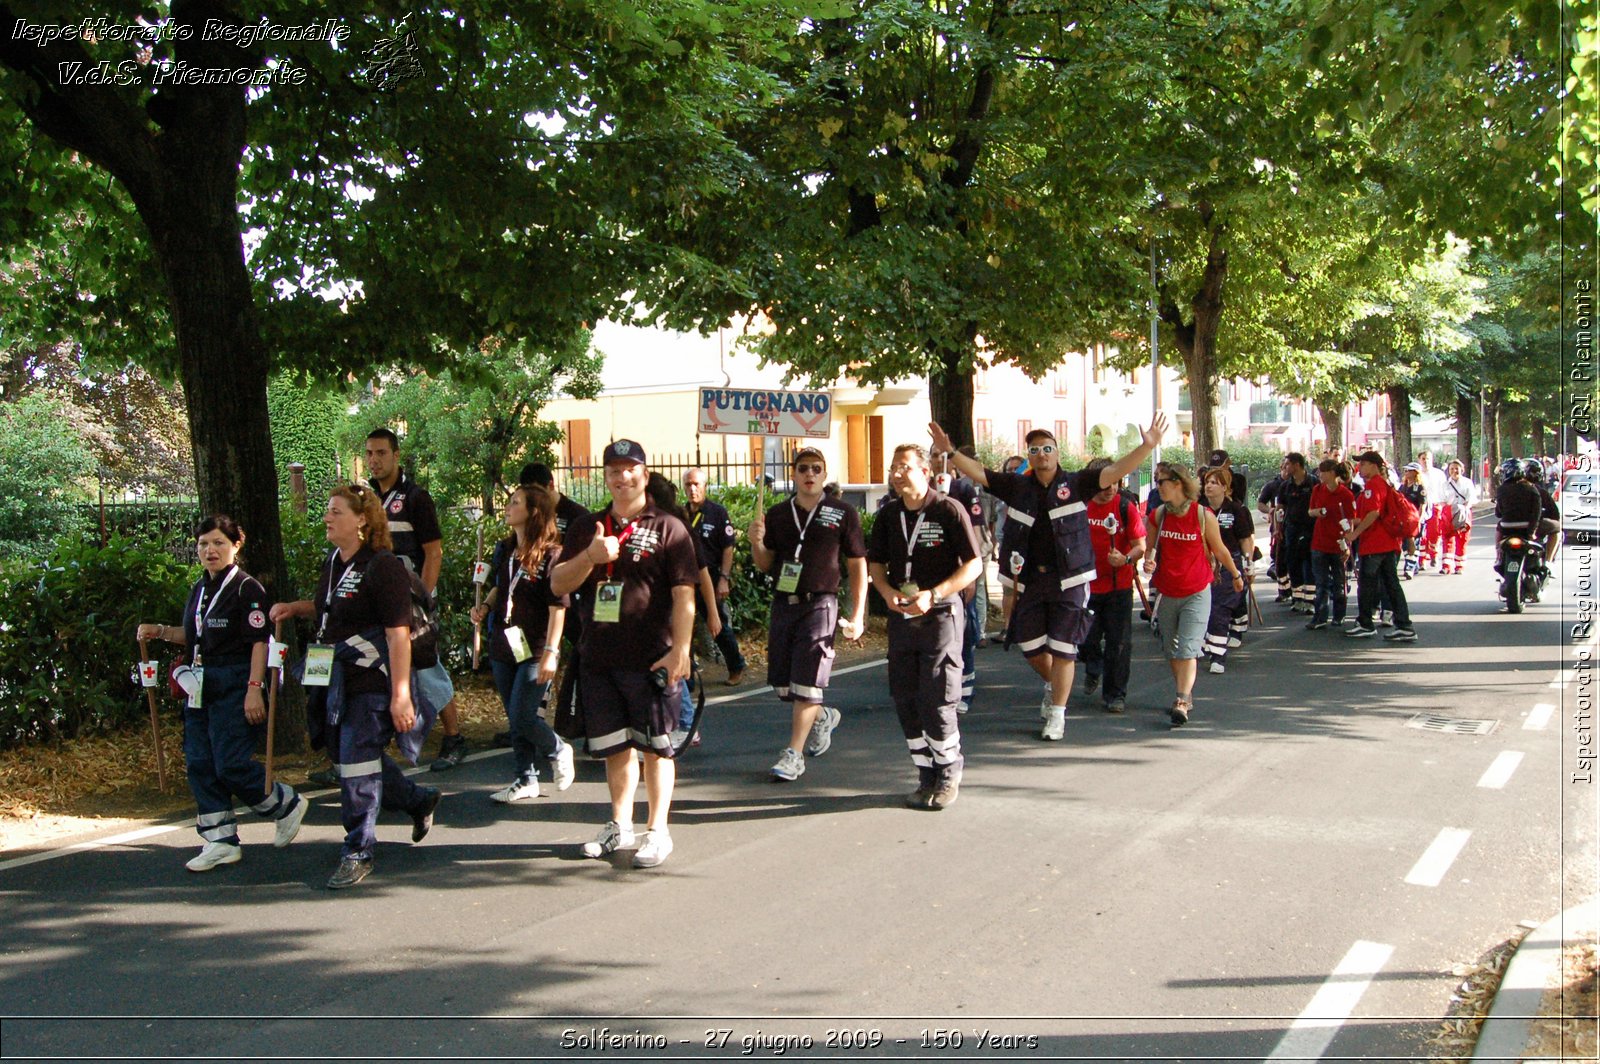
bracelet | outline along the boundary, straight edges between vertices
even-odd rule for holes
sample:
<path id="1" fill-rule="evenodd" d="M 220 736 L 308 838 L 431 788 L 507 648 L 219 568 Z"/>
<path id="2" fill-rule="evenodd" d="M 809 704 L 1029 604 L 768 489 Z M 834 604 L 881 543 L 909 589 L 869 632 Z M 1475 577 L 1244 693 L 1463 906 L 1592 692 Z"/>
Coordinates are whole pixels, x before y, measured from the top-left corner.
<path id="1" fill-rule="evenodd" d="M 543 649 L 547 652 L 550 652 L 559 654 L 560 650 L 558 645 L 545 645 Z"/>
<path id="2" fill-rule="evenodd" d="M 252 679 L 247 681 L 247 687 L 259 689 L 264 687 L 264 685 L 262 681 Z"/>

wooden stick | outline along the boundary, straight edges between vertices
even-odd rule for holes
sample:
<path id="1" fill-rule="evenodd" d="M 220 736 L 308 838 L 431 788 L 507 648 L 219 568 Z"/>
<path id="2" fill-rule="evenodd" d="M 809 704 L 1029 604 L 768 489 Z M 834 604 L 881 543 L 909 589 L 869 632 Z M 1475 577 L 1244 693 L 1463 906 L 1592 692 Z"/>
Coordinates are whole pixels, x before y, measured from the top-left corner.
<path id="1" fill-rule="evenodd" d="M 273 788 L 274 776 L 274 752 L 276 707 L 279 689 L 281 684 L 281 667 L 276 661 L 268 661 L 268 667 L 270 674 L 266 724 L 265 790 L 270 794 Z M 285 624 L 281 620 L 276 623 L 273 638 L 275 642 L 281 643 Z"/>
<path id="2" fill-rule="evenodd" d="M 1133 570 L 1132 579 L 1143 609 L 1148 614 L 1150 610 L 1150 604 L 1139 569 L 1133 565 Z"/>
<path id="3" fill-rule="evenodd" d="M 1264 623 L 1262 614 L 1259 607 L 1258 602 L 1253 590 L 1253 584 L 1246 580 L 1246 590 L 1251 614 L 1256 624 L 1260 624 Z"/>
<path id="4" fill-rule="evenodd" d="M 166 789 L 166 780 L 157 704 L 154 687 L 145 687 L 149 709 L 151 727 L 158 774 L 158 788 L 163 791 Z M 138 639 L 141 666 L 149 659 L 147 641 L 143 639 Z"/>
<path id="5" fill-rule="evenodd" d="M 480 622 L 474 620 L 473 629 L 472 660 L 472 668 L 475 674 L 479 669 L 482 639 L 482 627 Z M 476 551 L 475 562 L 481 562 L 483 555 L 483 531 L 481 517 L 476 527 Z M 481 608 L 483 601 L 483 584 L 474 579 L 474 609 Z"/>

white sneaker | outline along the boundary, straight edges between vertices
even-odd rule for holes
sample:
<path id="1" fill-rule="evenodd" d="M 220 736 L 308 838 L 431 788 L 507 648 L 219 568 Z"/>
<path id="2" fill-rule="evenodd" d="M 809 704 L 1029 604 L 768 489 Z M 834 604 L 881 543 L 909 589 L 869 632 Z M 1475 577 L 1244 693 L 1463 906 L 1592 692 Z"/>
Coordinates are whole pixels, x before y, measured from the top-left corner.
<path id="1" fill-rule="evenodd" d="M 275 822 L 275 832 L 274 847 L 281 848 L 288 846 L 297 836 L 309 807 L 308 801 L 302 796 L 297 796 L 295 804 L 286 815 Z"/>
<path id="2" fill-rule="evenodd" d="M 632 866 L 639 868 L 655 867 L 665 862 L 672 852 L 673 844 L 670 834 L 665 830 L 652 830 L 645 833 L 639 847 L 632 860 Z"/>
<path id="3" fill-rule="evenodd" d="M 552 778 L 557 790 L 564 791 L 570 787 L 575 779 L 575 771 L 573 747 L 570 743 L 563 743 L 562 748 L 552 760 Z"/>
<path id="4" fill-rule="evenodd" d="M 198 855 L 186 862 L 186 867 L 193 872 L 203 872 L 208 871 L 220 865 L 236 863 L 242 859 L 242 851 L 239 845 L 218 841 L 206 843 Z"/>
<path id="5" fill-rule="evenodd" d="M 582 851 L 585 856 L 593 858 L 603 857 L 618 850 L 632 847 L 635 843 L 635 835 L 632 825 L 622 825 L 615 821 L 608 821 L 594 841 L 583 844 Z"/>
<path id="6" fill-rule="evenodd" d="M 968 712 L 970 708 L 970 706 L 967 700 L 963 699 L 958 702 L 957 710 L 958 714 L 964 714 Z"/>
<path id="7" fill-rule="evenodd" d="M 1230 636 L 1227 641 L 1228 647 L 1236 649 L 1242 647 L 1242 639 L 1236 636 Z"/>
<path id="8" fill-rule="evenodd" d="M 1064 739 L 1065 710 L 1061 707 L 1051 707 L 1041 733 L 1042 740 L 1057 741 Z"/>
<path id="9" fill-rule="evenodd" d="M 1219 660 L 1213 659 L 1210 663 L 1208 671 L 1212 674 L 1222 674 L 1226 671 L 1223 662 Z"/>
<path id="10" fill-rule="evenodd" d="M 831 749 L 831 735 L 842 719 L 842 715 L 838 709 L 822 705 L 810 730 L 804 749 L 805 756 L 819 756 Z"/>
<path id="11" fill-rule="evenodd" d="M 772 776 L 779 780 L 792 781 L 804 773 L 806 767 L 803 756 L 791 748 L 785 748 L 777 762 L 770 770 Z"/>
<path id="12" fill-rule="evenodd" d="M 503 804 L 510 804 L 530 800 L 538 797 L 540 792 L 537 778 L 525 781 L 516 781 L 504 788 L 491 794 L 491 800 Z"/>

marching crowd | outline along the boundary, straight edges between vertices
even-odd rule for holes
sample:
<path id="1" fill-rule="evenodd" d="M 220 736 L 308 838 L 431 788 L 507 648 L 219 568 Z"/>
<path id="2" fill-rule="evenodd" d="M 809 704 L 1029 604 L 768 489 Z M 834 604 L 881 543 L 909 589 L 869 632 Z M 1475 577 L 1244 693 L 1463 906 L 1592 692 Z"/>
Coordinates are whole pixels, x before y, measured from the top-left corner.
<path id="1" fill-rule="evenodd" d="M 792 456 L 792 492 L 756 514 L 747 529 L 753 562 L 774 584 L 765 678 L 791 715 L 771 778 L 792 782 L 830 748 L 843 714 L 825 703 L 837 638 L 861 639 L 870 587 L 888 610 L 888 692 L 918 780 L 905 805 L 936 812 L 957 801 L 965 763 L 959 722 L 976 694 L 976 649 L 985 639 L 987 564 L 993 554 L 1003 592 L 1004 637 L 1043 681 L 1041 739 L 1059 742 L 1080 661 L 1086 690 L 1112 714 L 1126 711 L 1136 594 L 1173 674 L 1172 726 L 1189 722 L 1199 667 L 1220 674 L 1259 614 L 1251 577 L 1263 557 L 1279 603 L 1309 616 L 1304 627 L 1405 643 L 1416 640 L 1403 583 L 1423 572 L 1461 574 L 1478 491 L 1458 460 L 1439 470 L 1425 451 L 1395 477 L 1379 453 L 1328 454 L 1315 465 L 1293 452 L 1256 496 L 1263 532 L 1247 503 L 1245 478 L 1219 450 L 1202 470 L 1159 462 L 1150 496 L 1141 503 L 1123 484 L 1158 448 L 1168 424 L 1158 413 L 1131 452 L 1066 471 L 1053 433 L 1032 429 L 1020 454 L 993 471 L 931 423 L 930 442 L 894 448 L 886 497 L 866 535 L 860 513 L 828 485 L 825 455 L 807 446 Z M 442 564 L 442 536 L 432 497 L 402 471 L 397 436 L 377 428 L 365 444 L 370 481 L 331 490 L 322 519 L 330 548 L 311 598 L 274 604 L 237 562 L 246 534 L 227 516 L 208 517 L 195 531 L 202 570 L 177 625 L 140 624 L 137 637 L 181 644 L 188 686 L 183 747 L 203 848 L 186 866 L 197 873 L 242 859 L 234 800 L 276 823 L 274 845 L 287 846 L 298 834 L 308 802 L 254 761 L 270 657 L 283 654 L 272 625 L 299 619 L 310 626 L 303 659 L 286 671 L 305 688 L 311 742 L 333 765 L 318 781 L 338 786 L 345 838 L 329 889 L 349 888 L 371 874 L 379 810 L 406 813 L 416 843 L 429 833 L 441 791 L 411 781 L 388 752 L 391 742 L 414 763 L 435 720 L 444 734 L 433 770 L 455 767 L 466 753 L 452 687 L 427 616 Z M 575 780 L 575 744 L 604 763 L 610 816 L 583 852 L 592 858 L 632 849 L 635 868 L 668 860 L 676 757 L 695 743 L 690 695 L 696 617 L 704 623 L 737 686 L 746 669 L 726 610 L 736 533 L 727 511 L 708 497 L 702 470 L 684 475 L 684 506 L 637 442 L 622 439 L 603 452 L 608 505 L 593 514 L 555 489 L 549 467 L 530 463 L 503 510 L 507 533 L 480 574 L 484 594 L 471 619 L 487 628 L 490 669 L 508 719 L 513 779 L 488 797 L 507 805 L 538 797 L 542 780 L 563 791 Z M 1554 504 L 1531 487 L 1544 479 L 1512 461 L 1502 471 L 1501 526 L 1548 530 Z M 637 831 L 633 804 L 642 777 L 648 818 Z M 1348 628 L 1348 581 L 1358 585 L 1356 615 Z"/>

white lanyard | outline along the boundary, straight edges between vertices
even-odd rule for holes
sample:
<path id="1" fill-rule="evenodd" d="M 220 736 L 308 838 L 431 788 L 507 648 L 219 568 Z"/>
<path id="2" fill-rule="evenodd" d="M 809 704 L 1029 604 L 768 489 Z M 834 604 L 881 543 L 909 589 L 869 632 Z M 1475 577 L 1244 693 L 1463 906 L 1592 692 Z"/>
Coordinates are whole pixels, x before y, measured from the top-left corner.
<path id="1" fill-rule="evenodd" d="M 237 565 L 233 565 L 211 599 L 209 606 L 207 606 L 203 580 L 196 602 L 195 615 L 195 629 L 196 633 L 195 652 L 199 656 L 205 632 L 205 622 L 220 600 L 224 591 L 239 572 Z"/>
<path id="2" fill-rule="evenodd" d="M 794 560 L 799 561 L 805 537 L 810 524 L 820 510 L 822 503 L 820 499 L 817 504 L 808 514 L 804 523 L 800 522 L 799 513 L 795 500 L 792 496 L 790 500 L 792 514 L 799 536 L 794 552 Z"/>
<path id="3" fill-rule="evenodd" d="M 525 570 L 517 559 L 514 547 L 509 554 L 509 561 L 513 570 L 506 596 L 505 622 L 508 627 L 512 625 L 513 598 L 518 585 L 525 575 Z"/>
<path id="4" fill-rule="evenodd" d="M 331 608 L 337 586 L 343 582 L 355 565 L 356 561 L 354 556 L 336 581 L 332 575 L 334 558 L 339 554 L 336 549 L 330 553 L 327 565 L 329 580 L 324 601 L 324 609 L 318 630 L 318 641 L 322 641 L 331 612 Z"/>
<path id="5" fill-rule="evenodd" d="M 389 506 L 399 493 L 404 483 L 404 478 L 403 474 L 397 477 L 395 486 L 391 489 L 389 493 L 383 500 L 383 507 L 387 513 Z"/>
<path id="6" fill-rule="evenodd" d="M 903 508 L 899 516 L 900 523 L 907 547 L 905 567 L 905 581 L 910 581 L 912 573 L 912 557 L 914 553 L 916 541 L 927 515 L 929 500 L 925 498 L 924 504 L 909 532 L 906 529 L 906 512 Z"/>

